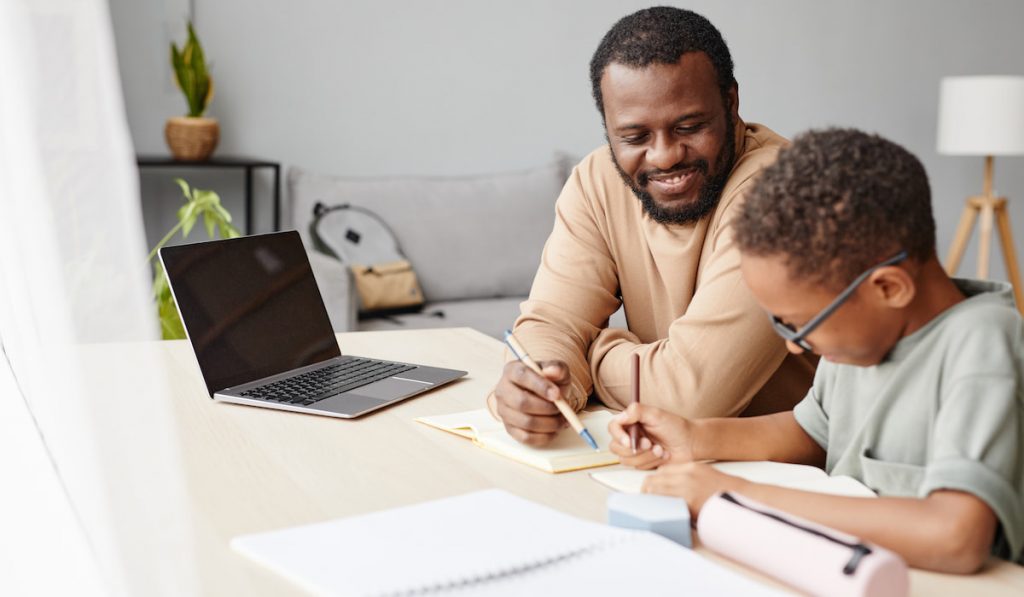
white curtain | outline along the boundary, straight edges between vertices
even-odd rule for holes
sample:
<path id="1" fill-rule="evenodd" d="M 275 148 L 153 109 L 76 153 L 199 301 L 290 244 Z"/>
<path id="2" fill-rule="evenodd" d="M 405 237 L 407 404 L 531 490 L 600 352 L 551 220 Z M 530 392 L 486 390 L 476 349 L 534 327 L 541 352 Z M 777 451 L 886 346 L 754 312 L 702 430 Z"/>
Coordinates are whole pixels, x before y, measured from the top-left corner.
<path id="1" fill-rule="evenodd" d="M 182 595 L 199 593 L 194 566 L 181 565 L 193 544 L 185 506 L 187 494 L 170 412 L 165 371 L 157 357 L 148 360 L 131 376 L 148 380 L 112 409 L 110 394 L 89 383 L 84 365 L 128 342 L 145 354 L 158 341 L 154 309 L 148 294 L 149 281 L 134 158 L 126 123 L 107 4 L 102 0 L 0 0 L 0 343 L 0 414 L 7 428 L 1 446 L 15 452 L 0 454 L 4 477 L 0 484 L 0 522 L 18 521 L 22 538 L 10 537 L 12 527 L 0 525 L 1 556 L 0 569 L 0 594 L 35 594 L 70 574 L 78 594 L 95 590 L 105 595 Z M 46 555 L 30 552 L 39 542 L 74 562 L 35 560 Z M 11 512 L 9 506 L 23 507 L 34 504 L 38 510 Z M 35 565 L 48 574 L 28 579 Z M 39 534 L 61 532 L 37 542 Z M 46 499 L 32 499 L 38 490 Z"/>

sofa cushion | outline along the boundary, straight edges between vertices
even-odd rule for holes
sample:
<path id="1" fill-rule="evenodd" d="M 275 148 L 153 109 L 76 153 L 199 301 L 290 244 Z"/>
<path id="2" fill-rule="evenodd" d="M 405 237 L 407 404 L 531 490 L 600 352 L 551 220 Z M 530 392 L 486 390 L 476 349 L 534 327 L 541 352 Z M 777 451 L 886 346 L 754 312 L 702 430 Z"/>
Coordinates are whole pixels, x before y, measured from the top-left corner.
<path id="1" fill-rule="evenodd" d="M 571 164 L 564 158 L 545 166 L 519 172 L 467 177 L 344 178 L 318 174 L 295 167 L 290 168 L 288 177 L 292 223 L 311 249 L 308 228 L 316 201 L 331 205 L 349 203 L 368 208 L 383 218 L 394 231 L 403 251 L 415 268 L 427 301 L 439 301 L 528 295 L 540 258 L 543 245 L 553 226 L 554 204 L 571 168 Z"/>

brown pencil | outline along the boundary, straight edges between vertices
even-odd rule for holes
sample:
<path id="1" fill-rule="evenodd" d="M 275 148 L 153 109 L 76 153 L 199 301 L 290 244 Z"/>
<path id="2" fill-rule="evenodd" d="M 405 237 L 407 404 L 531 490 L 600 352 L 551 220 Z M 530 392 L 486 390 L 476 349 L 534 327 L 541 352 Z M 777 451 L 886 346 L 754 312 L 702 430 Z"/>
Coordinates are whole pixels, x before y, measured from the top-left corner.
<path id="1" fill-rule="evenodd" d="M 632 403 L 640 403 L 640 355 L 635 352 L 632 356 Z M 631 447 L 634 455 L 637 451 L 640 426 L 638 423 L 630 426 L 629 432 L 631 443 Z"/>

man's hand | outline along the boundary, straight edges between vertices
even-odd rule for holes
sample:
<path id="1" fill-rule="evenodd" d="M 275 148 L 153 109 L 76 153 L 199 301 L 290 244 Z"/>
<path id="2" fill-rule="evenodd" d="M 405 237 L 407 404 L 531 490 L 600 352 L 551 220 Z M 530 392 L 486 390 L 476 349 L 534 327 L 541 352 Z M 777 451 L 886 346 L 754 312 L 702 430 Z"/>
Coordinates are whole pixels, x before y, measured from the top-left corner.
<path id="1" fill-rule="evenodd" d="M 502 376 L 494 392 L 496 413 L 503 422 L 508 433 L 521 443 L 532 446 L 542 446 L 551 442 L 559 431 L 569 425 L 554 404 L 555 399 L 566 396 L 570 387 L 570 374 L 567 365 L 560 361 L 544 361 L 538 363 L 542 369 L 543 376 L 537 374 L 519 361 L 509 361 L 504 368 Z"/>
<path id="2" fill-rule="evenodd" d="M 691 521 L 695 522 L 705 502 L 716 493 L 730 491 L 742 492 L 750 483 L 744 479 L 721 472 L 706 463 L 690 462 L 686 463 L 665 465 L 643 481 L 642 492 L 680 497 L 685 500 L 690 511 Z"/>
<path id="3" fill-rule="evenodd" d="M 613 418 L 608 427 L 613 439 L 610 450 L 620 457 L 622 464 L 640 469 L 651 469 L 659 467 L 670 460 L 674 462 L 688 462 L 696 459 L 694 447 L 694 423 L 656 407 L 639 404 L 631 404 L 628 408 Z M 631 447 L 629 427 L 635 424 L 641 425 L 635 455 Z"/>

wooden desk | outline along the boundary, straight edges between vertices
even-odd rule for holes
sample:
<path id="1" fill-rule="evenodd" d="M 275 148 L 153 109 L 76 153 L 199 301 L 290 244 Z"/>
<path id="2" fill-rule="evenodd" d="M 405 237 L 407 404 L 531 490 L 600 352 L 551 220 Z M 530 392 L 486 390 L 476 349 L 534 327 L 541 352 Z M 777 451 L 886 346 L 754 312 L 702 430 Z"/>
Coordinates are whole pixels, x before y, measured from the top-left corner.
<path id="1" fill-rule="evenodd" d="M 125 387 L 145 387 L 145 379 L 132 379 L 135 359 L 157 358 L 166 365 L 172 378 L 173 422 L 182 450 L 188 494 L 186 503 L 171 505 L 185 509 L 193 525 L 191 550 L 170 550 L 157 556 L 198 566 L 203 588 L 210 595 L 287 595 L 300 593 L 293 585 L 230 550 L 227 542 L 236 535 L 354 515 L 496 486 L 565 512 L 596 521 L 604 520 L 607 489 L 591 480 L 585 470 L 553 476 L 474 447 L 466 440 L 414 422 L 415 417 L 479 408 L 501 372 L 503 350 L 500 342 L 467 328 L 338 334 L 342 352 L 468 370 L 470 375 L 457 383 L 356 420 L 344 420 L 212 402 L 208 397 L 189 345 L 184 341 L 94 346 L 87 354 L 91 380 L 123 394 Z M 983 573 L 972 578 L 914 571 L 911 584 L 915 595 L 1024 594 L 1024 568 L 994 559 Z M 767 582 L 773 582 L 748 570 L 743 572 Z M 145 457 L 145 446 L 139 446 L 140 457 Z"/>

